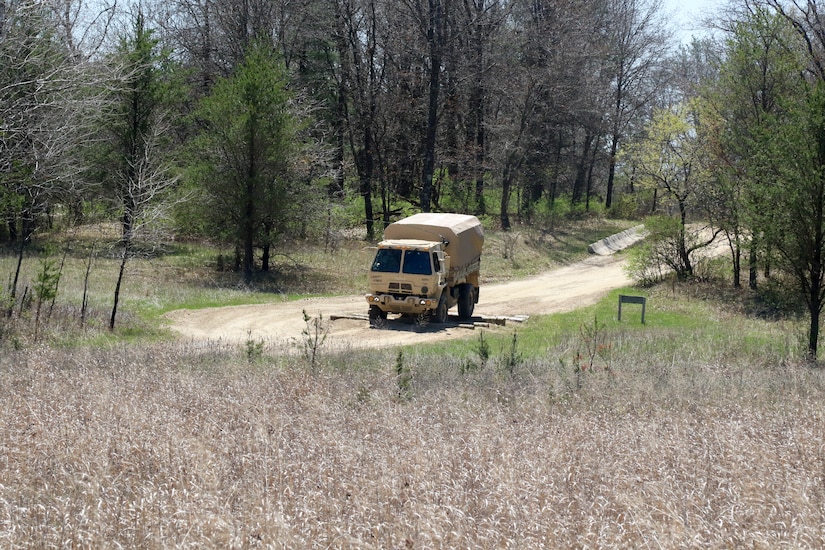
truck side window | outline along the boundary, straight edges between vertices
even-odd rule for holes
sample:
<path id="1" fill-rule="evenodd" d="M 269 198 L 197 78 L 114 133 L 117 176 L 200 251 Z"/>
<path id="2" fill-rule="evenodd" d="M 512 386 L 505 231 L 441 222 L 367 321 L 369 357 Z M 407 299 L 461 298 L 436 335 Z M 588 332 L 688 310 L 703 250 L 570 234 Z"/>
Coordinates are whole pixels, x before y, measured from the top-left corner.
<path id="1" fill-rule="evenodd" d="M 432 260 L 435 272 L 439 272 L 441 271 L 440 262 L 438 256 L 436 252 L 432 252 Z"/>
<path id="2" fill-rule="evenodd" d="M 402 251 L 394 249 L 379 249 L 377 252 L 370 271 L 376 272 L 393 273 L 398 273 L 400 269 Z"/>
<path id="3" fill-rule="evenodd" d="M 403 273 L 407 274 L 428 275 L 432 275 L 432 270 L 429 253 L 425 251 L 416 251 L 412 250 L 406 252 L 404 260 Z"/>

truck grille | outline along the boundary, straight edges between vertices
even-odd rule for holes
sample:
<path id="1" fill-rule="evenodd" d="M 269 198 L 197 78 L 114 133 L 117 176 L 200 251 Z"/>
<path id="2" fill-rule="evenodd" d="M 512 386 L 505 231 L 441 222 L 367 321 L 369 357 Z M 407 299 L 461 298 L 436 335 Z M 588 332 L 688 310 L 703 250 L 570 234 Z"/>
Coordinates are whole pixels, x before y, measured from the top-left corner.
<path id="1" fill-rule="evenodd" d="M 412 285 L 408 283 L 399 283 L 389 283 L 388 289 L 390 293 L 393 293 L 410 295 L 413 293 L 412 289 Z"/>

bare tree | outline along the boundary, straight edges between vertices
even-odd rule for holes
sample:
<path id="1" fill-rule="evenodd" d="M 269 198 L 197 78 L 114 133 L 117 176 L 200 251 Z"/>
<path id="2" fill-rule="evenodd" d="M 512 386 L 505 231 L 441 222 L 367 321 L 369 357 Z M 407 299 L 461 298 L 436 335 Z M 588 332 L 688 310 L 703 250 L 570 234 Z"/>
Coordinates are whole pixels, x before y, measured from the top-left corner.
<path id="1" fill-rule="evenodd" d="M 152 133 L 144 136 L 141 140 L 143 151 L 128 161 L 135 164 L 132 169 L 121 173 L 120 187 L 128 198 L 125 202 L 129 209 L 128 216 L 130 223 L 125 227 L 120 246 L 120 264 L 115 287 L 112 310 L 110 316 L 109 329 L 114 331 L 122 287 L 128 261 L 135 256 L 138 242 L 146 243 L 151 247 L 157 246 L 163 239 L 169 216 L 169 210 L 174 204 L 172 191 L 177 183 L 178 177 L 172 173 L 172 166 L 166 161 L 158 146 L 163 140 L 163 135 L 171 129 L 169 122 L 160 113 L 149 128 Z"/>
<path id="2" fill-rule="evenodd" d="M 629 125 L 652 105 L 663 89 L 657 85 L 656 75 L 665 56 L 672 36 L 663 21 L 662 0 L 609 0 L 610 24 L 607 37 L 606 68 L 611 78 L 612 104 L 608 112 L 609 128 L 609 167 L 605 203 L 606 208 L 612 207 L 617 153 Z"/>
<path id="3" fill-rule="evenodd" d="M 62 4 L 23 0 L 10 4 L 4 3 L 0 21 L 0 146 L 0 207 L 9 239 L 20 243 L 17 269 L 10 293 L 14 298 L 25 247 L 39 225 L 58 203 L 73 204 L 85 188 L 80 154 L 94 137 L 94 120 L 105 104 L 104 86 L 111 67 L 99 65 L 90 55 L 80 55 L 74 38 L 92 35 L 88 27 L 85 31 L 58 17 Z"/>
<path id="4" fill-rule="evenodd" d="M 372 198 L 376 168 L 380 154 L 377 143 L 379 108 L 379 94 L 382 87 L 384 76 L 383 66 L 386 61 L 378 47 L 380 36 L 379 20 L 380 14 L 374 0 L 359 1 L 355 0 L 337 0 L 336 5 L 336 46 L 340 60 L 340 80 L 338 102 L 345 125 L 345 131 L 359 181 L 359 192 L 364 202 L 364 217 L 368 239 L 374 238 L 374 211 Z"/>

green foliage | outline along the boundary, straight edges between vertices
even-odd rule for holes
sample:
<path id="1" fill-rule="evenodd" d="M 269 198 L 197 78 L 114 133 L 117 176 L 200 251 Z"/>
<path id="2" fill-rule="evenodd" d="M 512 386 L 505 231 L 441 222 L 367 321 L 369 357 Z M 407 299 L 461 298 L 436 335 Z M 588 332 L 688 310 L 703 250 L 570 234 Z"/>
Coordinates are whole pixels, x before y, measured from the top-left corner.
<path id="1" fill-rule="evenodd" d="M 491 356 L 491 348 L 489 340 L 485 338 L 485 334 L 483 330 L 479 332 L 479 337 L 474 343 L 472 347 L 475 358 L 468 357 L 463 360 L 460 365 L 460 370 L 461 374 L 465 374 L 482 369 L 486 366 Z"/>
<path id="2" fill-rule="evenodd" d="M 484 331 L 480 331 L 478 340 L 476 344 L 475 350 L 478 357 L 480 363 L 482 367 L 486 365 L 491 355 L 491 350 L 489 340 L 486 340 L 484 336 Z"/>
<path id="3" fill-rule="evenodd" d="M 753 251 L 789 275 L 810 311 L 809 354 L 815 358 L 818 344 L 819 320 L 825 299 L 825 270 L 822 259 L 825 255 L 825 144 L 825 73 L 810 68 L 820 66 L 818 59 L 808 59 L 812 37 L 821 35 L 823 29 L 819 21 L 811 28 L 795 19 L 797 14 L 756 8 L 733 28 L 719 80 L 705 95 L 704 104 L 715 159 L 714 168 L 717 181 L 730 191 L 728 203 L 734 205 L 729 210 L 738 214 L 735 226 L 741 225 L 751 235 Z"/>
<path id="4" fill-rule="evenodd" d="M 57 295 L 58 287 L 61 275 L 59 265 L 55 259 L 46 256 L 41 259 L 40 266 L 34 285 L 35 296 L 38 306 L 44 302 L 48 302 L 54 299 Z"/>
<path id="5" fill-rule="evenodd" d="M 244 274 L 248 279 L 254 264 L 254 247 L 259 245 L 269 247 L 278 235 L 287 231 L 302 232 L 307 221 L 320 212 L 311 208 L 322 197 L 311 171 L 313 162 L 302 144 L 302 121 L 294 109 L 295 101 L 288 89 L 288 77 L 282 61 L 273 54 L 270 47 L 261 43 L 250 47 L 244 60 L 232 76 L 220 80 L 214 87 L 211 94 L 201 101 L 195 115 L 205 128 L 193 143 L 189 173 L 190 184 L 203 190 L 198 205 L 208 231 L 238 245 L 242 251 Z M 196 213 L 190 210 L 188 219 Z"/>
<path id="6" fill-rule="evenodd" d="M 645 219 L 645 228 L 648 234 L 644 241 L 627 251 L 628 260 L 626 270 L 627 274 L 642 285 L 649 285 L 660 280 L 669 268 L 684 273 L 685 269 L 681 264 L 681 259 L 678 252 L 678 245 L 680 237 L 680 224 L 678 219 L 665 216 L 652 216 Z"/>
<path id="7" fill-rule="evenodd" d="M 136 196 L 145 192 L 146 182 L 155 176 L 172 171 L 173 162 L 177 148 L 174 129 L 180 129 L 182 117 L 178 115 L 182 104 L 188 97 L 187 88 L 183 80 L 184 72 L 172 58 L 171 51 L 162 47 L 141 8 L 137 7 L 130 17 L 130 28 L 120 33 L 117 50 L 108 57 L 107 62 L 113 67 L 119 67 L 118 84 L 112 88 L 107 99 L 112 107 L 98 114 L 101 136 L 86 152 L 85 165 L 86 177 L 96 183 L 98 193 L 87 195 L 86 200 L 101 201 L 95 208 L 103 208 L 107 219 L 117 219 L 121 221 L 124 233 L 133 229 L 138 210 L 146 210 L 145 197 Z M 166 179 L 178 179 L 173 175 L 167 174 Z"/>

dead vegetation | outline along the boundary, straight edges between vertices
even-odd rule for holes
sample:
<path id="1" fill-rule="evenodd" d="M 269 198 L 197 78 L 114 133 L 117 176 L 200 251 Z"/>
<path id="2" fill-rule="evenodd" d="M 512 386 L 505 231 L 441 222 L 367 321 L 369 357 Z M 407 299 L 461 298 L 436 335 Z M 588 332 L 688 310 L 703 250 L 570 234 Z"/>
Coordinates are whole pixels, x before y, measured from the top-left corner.
<path id="1" fill-rule="evenodd" d="M 514 365 L 497 356 L 469 371 L 457 357 L 434 364 L 427 357 L 391 352 L 329 352 L 313 367 L 298 357 L 286 359 L 225 345 L 165 344 L 70 350 L 31 348 L 3 356 L 0 366 L 0 547 L 20 547 L 426 548 L 437 547 L 601 548 L 820 547 L 825 543 L 825 417 L 823 373 L 808 366 L 737 361 L 713 363 L 686 356 L 670 362 L 647 351 L 634 356 L 615 356 L 589 370 L 571 369 L 572 340 L 549 349 L 547 360 L 521 359 Z M 660 335 L 651 332 L 638 347 L 649 350 Z"/>

